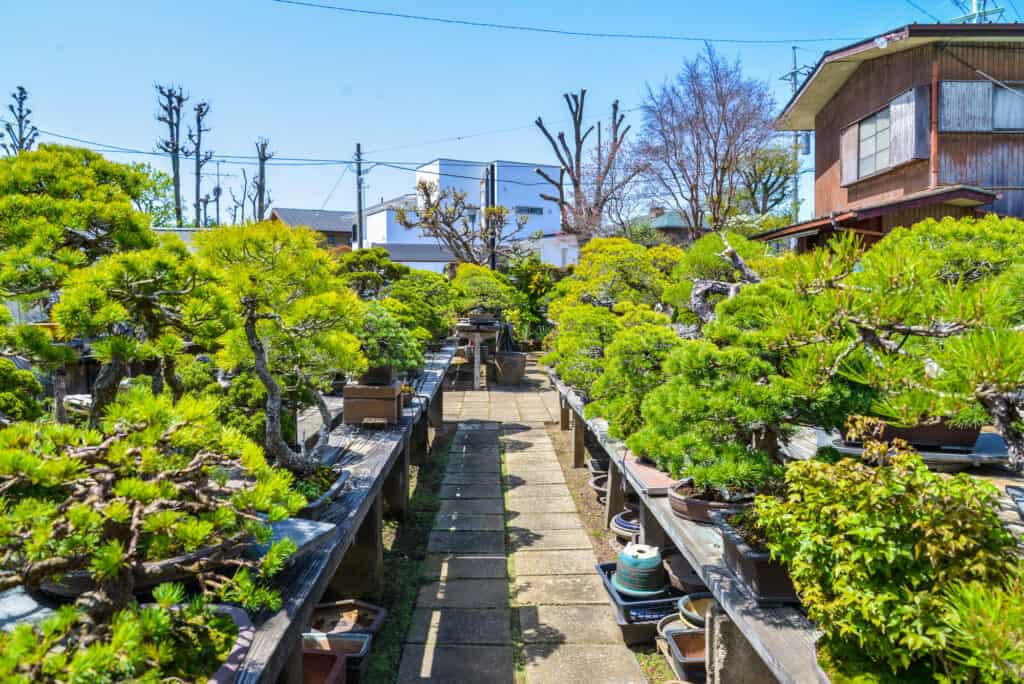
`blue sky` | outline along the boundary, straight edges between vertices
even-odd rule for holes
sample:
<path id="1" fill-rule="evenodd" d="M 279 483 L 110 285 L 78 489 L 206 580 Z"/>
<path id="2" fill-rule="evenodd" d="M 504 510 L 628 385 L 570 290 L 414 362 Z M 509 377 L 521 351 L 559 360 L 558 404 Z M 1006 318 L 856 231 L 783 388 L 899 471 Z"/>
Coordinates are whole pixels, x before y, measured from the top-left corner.
<path id="1" fill-rule="evenodd" d="M 44 130 L 135 149 L 152 150 L 161 129 L 155 118 L 154 82 L 181 82 L 194 98 L 211 102 L 209 146 L 219 154 L 250 155 L 256 136 L 268 136 L 279 156 L 349 159 L 358 140 L 370 159 L 417 162 L 443 157 L 551 162 L 551 154 L 540 134 L 529 125 L 539 113 L 552 122 L 566 119 L 561 93 L 587 86 L 589 118 L 605 117 L 612 98 L 629 108 L 641 103 L 647 82 L 655 85 L 679 70 L 682 60 L 700 50 L 700 43 L 578 38 L 432 24 L 284 5 L 267 0 L 176 1 L 131 0 L 55 1 L 7 3 L 3 11 L 6 28 L 0 47 L 0 94 L 22 83 L 29 89 L 37 126 Z M 863 0 L 853 3 L 747 0 L 724 2 L 573 2 L 555 0 L 497 3 L 323 0 L 324 4 L 598 32 L 651 33 L 768 40 L 866 37 L 912 21 L 929 22 L 925 14 L 898 0 Z M 275 167 L 268 174 L 275 205 L 320 208 L 343 171 L 341 167 Z M 780 105 L 788 98 L 789 85 L 778 80 L 792 61 L 789 45 L 717 45 L 718 50 L 741 59 L 748 74 L 771 82 Z M 413 174 L 377 167 L 367 177 L 367 201 L 411 191 Z M 326 207 L 353 209 L 355 192 L 352 174 L 347 172 Z M 801 62 L 813 64 L 823 51 L 850 41 L 802 43 Z M 917 0 L 917 4 L 944 17 L 952 13 L 949 1 Z M 240 183 L 238 166 L 222 165 L 224 189 Z M 431 145 L 426 141 L 498 130 L 504 131 Z M 167 169 L 165 158 L 149 160 Z"/>

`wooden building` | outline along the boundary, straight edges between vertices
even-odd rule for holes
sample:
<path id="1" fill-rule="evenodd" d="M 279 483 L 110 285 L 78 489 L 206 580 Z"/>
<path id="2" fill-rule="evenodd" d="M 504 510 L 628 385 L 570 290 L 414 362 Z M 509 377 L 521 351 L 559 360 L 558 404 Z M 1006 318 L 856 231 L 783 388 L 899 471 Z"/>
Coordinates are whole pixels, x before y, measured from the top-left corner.
<path id="1" fill-rule="evenodd" d="M 852 230 L 862 234 L 870 244 L 897 226 L 908 226 L 927 218 L 958 217 L 990 212 L 1024 218 L 1024 24 L 914 24 L 825 54 L 775 122 L 777 130 L 815 131 L 814 219 L 762 233 L 756 237 L 767 242 L 795 238 L 798 251 L 824 244 L 836 230 Z"/>

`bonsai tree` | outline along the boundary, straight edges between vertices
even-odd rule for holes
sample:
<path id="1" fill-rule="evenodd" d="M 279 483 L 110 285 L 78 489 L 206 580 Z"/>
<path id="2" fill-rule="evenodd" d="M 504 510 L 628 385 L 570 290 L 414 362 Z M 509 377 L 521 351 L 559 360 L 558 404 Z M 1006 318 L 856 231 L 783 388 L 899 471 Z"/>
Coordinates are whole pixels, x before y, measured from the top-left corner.
<path id="1" fill-rule="evenodd" d="M 530 254 L 510 261 L 507 272 L 511 282 L 520 294 L 522 302 L 518 324 L 522 338 L 533 343 L 539 343 L 551 328 L 547 320 L 547 300 L 556 283 L 566 274 L 562 271 L 542 262 L 537 254 Z"/>
<path id="2" fill-rule="evenodd" d="M 20 368 L 11 360 L 6 358 L 0 358 L 0 427 L 7 426 L 13 421 L 34 420 L 40 417 L 44 411 L 41 400 L 43 392 L 42 386 L 31 371 Z"/>
<path id="3" fill-rule="evenodd" d="M 424 333 L 416 333 L 420 339 L 441 339 L 450 335 L 455 321 L 456 296 L 449 280 L 441 274 L 423 270 L 412 269 L 408 274 L 386 286 L 383 291 L 385 306 L 394 306 L 389 302 L 398 302 L 404 307 L 404 311 L 388 309 L 405 327 L 415 332 L 417 328 L 422 329 Z"/>
<path id="4" fill-rule="evenodd" d="M 672 472 L 673 477 L 684 476 L 691 479 L 690 491 L 698 497 L 713 501 L 734 502 L 753 499 L 754 494 L 779 489 L 784 472 L 783 466 L 763 452 L 732 442 L 722 444 L 717 453 L 709 460 L 691 462 L 680 470 Z"/>
<path id="5" fill-rule="evenodd" d="M 168 237 L 157 247 L 110 255 L 75 273 L 68 279 L 60 301 L 53 307 L 53 317 L 60 324 L 62 334 L 68 338 L 84 338 L 91 341 L 93 352 L 102 362 L 94 387 L 89 424 L 96 426 L 107 406 L 115 399 L 121 382 L 127 375 L 132 361 L 155 359 L 159 367 L 153 377 L 153 390 L 158 393 L 166 386 L 176 401 L 184 392 L 184 386 L 176 371 L 176 358 L 186 344 L 211 345 L 232 325 L 232 311 L 211 269 L 201 266 L 177 237 Z"/>
<path id="6" fill-rule="evenodd" d="M 519 304 L 516 290 L 503 275 L 485 267 L 467 263 L 459 264 L 451 286 L 456 294 L 459 310 L 465 313 L 476 311 L 487 312 L 500 312 L 513 309 Z"/>
<path id="7" fill-rule="evenodd" d="M 363 300 L 379 298 L 384 289 L 408 275 L 411 271 L 406 265 L 392 262 L 386 249 L 377 247 L 336 253 L 337 271 L 342 282 L 353 290 Z"/>
<path id="8" fill-rule="evenodd" d="M 278 571 L 294 547 L 290 542 L 276 542 L 260 561 L 241 555 L 252 543 L 270 541 L 268 522 L 284 518 L 306 503 L 291 487 L 292 475 L 267 465 L 258 446 L 215 420 L 213 402 L 185 395 L 176 405 L 167 395 L 152 395 L 147 388 L 135 388 L 111 404 L 97 431 L 50 423 L 16 423 L 0 431 L 0 541 L 0 590 L 20 586 L 36 591 L 45 582 L 59 582 L 70 573 L 87 573 L 93 584 L 76 602 L 84 632 L 100 635 L 114 614 L 130 605 L 137 582 L 151 584 L 177 577 L 193 577 L 206 593 L 253 608 L 280 602 L 263 581 Z"/>
<path id="9" fill-rule="evenodd" d="M 610 344 L 622 326 L 621 319 L 608 309 L 584 304 L 566 306 L 562 311 L 558 326 L 549 336 L 547 341 L 548 351 L 541 359 L 542 363 L 552 367 L 561 379 L 570 386 L 588 394 L 603 370 L 605 348 Z"/>
<path id="10" fill-rule="evenodd" d="M 357 375 L 367 368 L 354 333 L 364 309 L 356 295 L 339 281 L 330 255 L 318 246 L 319 236 L 307 228 L 291 228 L 273 221 L 240 226 L 220 227 L 197 235 L 200 257 L 207 267 L 220 270 L 225 294 L 242 323 L 223 337 L 224 348 L 218 353 L 218 363 L 226 370 L 252 370 L 266 389 L 265 424 L 265 446 L 267 455 L 277 463 L 305 476 L 319 470 L 318 452 L 326 446 L 332 421 L 323 395 L 337 375 Z M 320 410 L 323 424 L 315 447 L 308 454 L 291 448 L 283 438 L 282 421 L 285 396 L 289 392 L 304 393 Z"/>
<path id="11" fill-rule="evenodd" d="M 382 303 L 372 302 L 367 306 L 362 318 L 362 324 L 357 334 L 362 352 L 370 369 L 381 369 L 385 368 L 404 372 L 423 365 L 424 359 L 419 343 L 411 331 L 403 327 L 395 317 L 391 315 Z"/>

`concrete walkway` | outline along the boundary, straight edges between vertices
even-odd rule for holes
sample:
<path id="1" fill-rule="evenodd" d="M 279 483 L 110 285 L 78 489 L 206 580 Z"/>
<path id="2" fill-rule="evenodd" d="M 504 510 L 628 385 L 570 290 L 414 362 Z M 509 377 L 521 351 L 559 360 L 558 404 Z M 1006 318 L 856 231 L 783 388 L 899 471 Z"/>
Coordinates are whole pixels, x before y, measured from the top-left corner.
<path id="1" fill-rule="evenodd" d="M 477 391 L 445 392 L 445 419 L 459 422 L 441 493 L 441 507 L 428 546 L 429 583 L 422 587 L 403 653 L 399 682 L 495 682 L 623 684 L 645 681 L 633 654 L 623 645 L 607 596 L 595 571 L 596 559 L 567 487 L 544 423 L 558 421 L 557 395 L 549 389 L 539 370 L 531 363 L 526 384 L 512 388 L 494 387 Z"/>

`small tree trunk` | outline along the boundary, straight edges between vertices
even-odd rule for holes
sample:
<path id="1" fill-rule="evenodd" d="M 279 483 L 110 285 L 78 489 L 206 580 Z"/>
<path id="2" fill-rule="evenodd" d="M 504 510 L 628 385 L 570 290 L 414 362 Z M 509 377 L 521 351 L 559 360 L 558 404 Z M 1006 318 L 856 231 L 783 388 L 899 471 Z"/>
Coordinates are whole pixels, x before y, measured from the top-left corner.
<path id="1" fill-rule="evenodd" d="M 59 424 L 64 424 L 68 422 L 66 408 L 64 404 L 65 398 L 67 394 L 67 376 L 65 366 L 61 366 L 55 371 L 53 380 L 54 384 L 54 401 L 53 414 L 55 422 Z"/>
<path id="2" fill-rule="evenodd" d="M 173 402 L 177 403 L 185 393 L 186 389 L 181 378 L 176 372 L 176 361 L 173 356 L 162 357 L 160 364 L 163 380 L 166 385 L 171 391 Z"/>
<path id="3" fill-rule="evenodd" d="M 101 366 L 96 382 L 93 389 L 89 421 L 90 427 L 97 427 L 106 409 L 116 398 L 120 383 L 128 375 L 128 365 L 126 359 L 116 354 L 108 361 Z"/>

